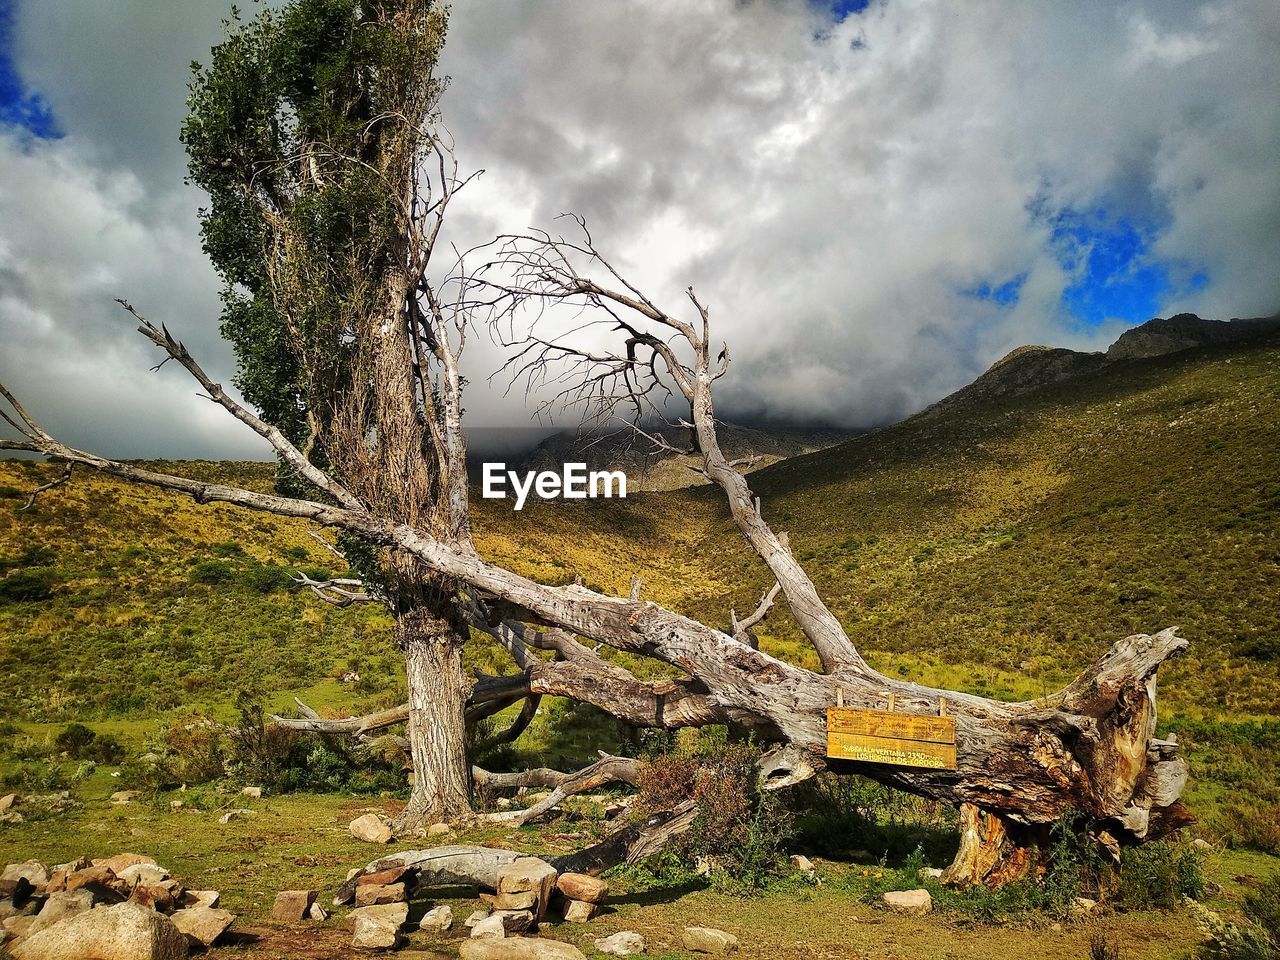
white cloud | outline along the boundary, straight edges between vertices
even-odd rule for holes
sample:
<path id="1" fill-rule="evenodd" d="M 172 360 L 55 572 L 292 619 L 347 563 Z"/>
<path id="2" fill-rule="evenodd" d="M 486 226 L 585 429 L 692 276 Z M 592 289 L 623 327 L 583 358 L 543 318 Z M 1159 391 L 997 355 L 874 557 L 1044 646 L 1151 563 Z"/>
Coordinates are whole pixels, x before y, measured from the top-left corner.
<path id="1" fill-rule="evenodd" d="M 451 237 L 463 246 L 573 210 L 589 218 L 596 239 L 655 296 L 678 307 L 689 283 L 707 300 L 736 361 L 720 404 L 727 413 L 826 418 L 858 426 L 905 414 L 965 382 L 1005 351 L 1025 341 L 1100 347 L 1116 330 L 1082 330 L 1058 305 L 1070 277 L 1048 249 L 1048 226 L 1027 210 L 1033 196 L 1052 209 L 1100 207 L 1160 226 L 1154 254 L 1207 270 L 1209 284 L 1162 306 L 1219 316 L 1268 314 L 1280 307 L 1280 100 L 1280 7 L 1270 0 L 1068 5 L 885 0 L 835 26 L 808 3 L 773 0 L 558 0 L 554 3 L 472 0 L 454 7 L 445 67 L 453 79 L 444 107 L 464 165 L 488 170 L 458 203 Z M 8 347 L 0 366 L 52 420 L 90 411 L 84 442 L 97 433 L 130 452 L 244 453 L 240 427 L 212 422 L 175 371 L 144 377 L 150 356 L 115 312 L 110 296 L 125 295 L 181 332 L 223 377 L 231 374 L 230 354 L 216 339 L 216 282 L 200 255 L 194 213 L 200 197 L 182 186 L 182 154 L 176 139 L 189 60 L 206 58 L 222 9 L 206 0 L 166 4 L 69 2 L 22 6 L 20 68 L 53 105 L 70 136 L 55 144 L 0 143 L 0 330 Z M 498 352 L 480 336 L 471 339 L 471 424 L 521 424 L 522 404 L 486 389 Z M 981 280 L 998 283 L 1024 275 L 1020 302 L 1003 309 L 960 292 Z"/>

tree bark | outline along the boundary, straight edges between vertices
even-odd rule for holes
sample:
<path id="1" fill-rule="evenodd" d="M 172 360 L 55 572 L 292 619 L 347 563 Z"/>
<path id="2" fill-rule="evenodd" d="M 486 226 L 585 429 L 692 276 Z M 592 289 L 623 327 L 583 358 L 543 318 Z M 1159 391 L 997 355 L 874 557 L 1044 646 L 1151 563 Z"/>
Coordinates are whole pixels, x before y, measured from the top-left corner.
<path id="1" fill-rule="evenodd" d="M 462 636 L 450 621 L 421 608 L 413 608 L 396 616 L 395 637 L 405 656 L 409 701 L 407 729 L 414 774 L 410 800 L 395 822 L 394 829 L 405 836 L 434 822 L 462 820 L 470 815 L 470 771 L 465 748 L 465 713 L 469 689 L 461 665 Z"/>

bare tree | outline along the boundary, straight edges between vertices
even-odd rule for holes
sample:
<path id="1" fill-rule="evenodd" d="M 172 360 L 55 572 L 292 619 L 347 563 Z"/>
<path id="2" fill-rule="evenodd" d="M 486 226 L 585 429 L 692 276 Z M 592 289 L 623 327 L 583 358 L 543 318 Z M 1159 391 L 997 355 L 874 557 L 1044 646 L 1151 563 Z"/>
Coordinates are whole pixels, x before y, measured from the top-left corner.
<path id="1" fill-rule="evenodd" d="M 729 369 L 728 347 L 712 342 L 710 309 L 689 289 L 689 319 L 660 307 L 603 259 L 582 222 L 582 238 L 571 241 L 543 232 L 500 237 L 485 272 L 474 280 L 468 311 L 482 310 L 515 350 L 509 371 L 535 389 L 556 383 L 555 399 L 585 405 L 585 416 L 607 418 L 676 400 L 689 412 L 684 423 L 707 476 L 721 488 L 741 536 L 778 581 L 753 613 L 724 630 L 643 599 L 637 582 L 628 596 L 611 596 L 576 583 L 552 587 L 483 560 L 468 541 L 458 543 L 355 498 L 288 441 L 218 389 L 172 337 L 143 321 L 139 329 L 196 377 L 211 397 L 264 438 L 333 502 L 266 494 L 159 473 L 71 448 L 48 435 L 12 395 L 0 388 L 12 411 L 4 417 L 22 438 L 0 442 L 0 449 L 31 451 L 128 480 L 333 527 L 412 559 L 457 586 L 457 616 L 505 645 L 519 667 L 511 676 L 478 678 L 467 699 L 469 717 L 485 716 L 530 697 L 553 695 L 590 703 L 635 726 L 667 729 L 729 723 L 755 730 L 761 740 L 781 748 L 769 756 L 768 773 L 787 783 L 825 768 L 837 773 L 857 772 L 924 797 L 960 806 L 964 825 L 960 851 L 947 876 L 956 881 L 999 883 L 1025 874 L 1034 865 L 1034 848 L 1048 824 L 1072 810 L 1084 813 L 1104 847 L 1159 837 L 1191 821 L 1179 798 L 1188 774 L 1173 740 L 1156 739 L 1156 675 L 1160 665 L 1187 647 L 1174 629 L 1123 638 L 1067 687 L 1036 701 L 1009 703 L 886 677 L 868 666 L 789 548 L 786 537 L 772 529 L 739 466 L 723 455 L 717 437 L 712 387 Z M 957 769 L 939 770 L 827 760 L 826 711 L 839 700 L 848 705 L 937 715 L 944 704 L 957 722 Z M 824 673 L 803 669 L 759 650 L 749 634 L 780 596 L 819 657 Z M 412 704 L 369 717 L 327 721 L 308 716 L 280 722 L 325 732 L 361 734 L 406 720 Z M 649 682 L 602 658 L 589 643 L 660 661 L 679 677 Z M 541 336 L 540 307 L 560 303 L 582 308 L 587 319 L 562 336 Z M 506 776 L 511 783 L 552 783 L 566 797 L 577 783 L 599 783 L 599 777 L 536 772 Z M 313 584 L 341 602 L 356 602 L 359 584 Z M 619 778 L 635 779 L 627 765 L 605 763 Z M 516 317 L 532 306 L 534 319 L 523 332 Z"/>

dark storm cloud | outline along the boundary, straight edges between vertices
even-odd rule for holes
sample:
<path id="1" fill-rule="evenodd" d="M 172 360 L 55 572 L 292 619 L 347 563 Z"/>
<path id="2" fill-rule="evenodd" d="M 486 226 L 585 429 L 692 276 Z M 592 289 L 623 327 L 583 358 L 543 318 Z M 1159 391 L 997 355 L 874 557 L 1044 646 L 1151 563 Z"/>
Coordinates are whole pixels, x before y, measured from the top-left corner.
<path id="1" fill-rule="evenodd" d="M 972 4 L 887 0 L 837 23 L 809 3 L 672 0 L 637 2 L 472 0 L 455 5 L 444 67 L 453 79 L 443 108 L 464 166 L 488 171 L 457 205 L 451 238 L 463 246 L 573 210 L 589 218 L 597 240 L 656 296 L 676 306 L 690 282 L 705 296 L 737 362 L 722 395 L 729 411 L 871 424 L 914 410 L 968 380 L 1006 350 L 1027 341 L 1098 347 L 1134 316 L 1086 326 L 1063 306 L 1063 293 L 1083 276 L 1055 244 L 1055 215 L 1102 210 L 1142 225 L 1151 239 L 1142 256 L 1173 278 L 1159 300 L 1162 313 L 1191 308 L 1211 317 L 1271 313 L 1280 307 L 1280 104 L 1280 7 L 1266 0 L 1201 3 Z M 216 338 L 217 282 L 200 254 L 194 212 L 201 198 L 182 184 L 183 158 L 178 140 L 189 60 L 205 58 L 227 8 L 208 0 L 169 3 L 64 1 L 19 7 L 16 64 L 27 86 L 46 98 L 66 137 L 45 143 L 0 133 L 0 327 L 3 373 L 67 438 L 118 453 L 245 455 L 260 449 L 193 392 L 177 371 L 144 372 L 155 359 L 110 300 L 121 294 L 177 330 L 222 378 L 231 377 L 231 354 Z M 520 399 L 486 387 L 499 352 L 478 335 L 471 342 L 469 416 L 475 425 L 518 425 L 528 418 Z M 971 295 L 1016 279 L 1015 302 Z M 1198 271 L 1208 279 L 1198 288 L 1179 280 Z"/>

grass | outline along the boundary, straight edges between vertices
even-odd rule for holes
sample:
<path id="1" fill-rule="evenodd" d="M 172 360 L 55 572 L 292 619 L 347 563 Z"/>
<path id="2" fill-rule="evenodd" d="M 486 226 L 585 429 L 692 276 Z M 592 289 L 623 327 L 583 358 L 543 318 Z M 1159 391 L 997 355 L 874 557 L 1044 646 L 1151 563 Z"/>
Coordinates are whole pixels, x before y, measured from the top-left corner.
<path id="1" fill-rule="evenodd" d="M 1118 637 L 1177 624 L 1193 644 L 1187 657 L 1161 671 L 1161 729 L 1185 743 L 1194 776 L 1186 796 L 1215 852 L 1204 863 L 1215 907 L 1232 911 L 1257 878 L 1276 871 L 1280 829 L 1280 470 L 1280 347 L 1275 342 L 1118 364 L 1005 404 L 980 398 L 754 473 L 751 484 L 860 648 L 881 670 L 925 683 L 1002 698 L 1033 700 L 1065 682 Z M 325 884 L 370 853 L 343 833 L 355 811 L 395 799 L 293 794 L 264 801 L 258 819 L 218 827 L 215 809 L 236 797 L 207 787 L 197 809 L 104 804 L 119 782 L 110 768 L 20 758 L 75 720 L 118 738 L 135 757 L 173 719 L 194 712 L 231 720 L 236 695 L 247 688 L 271 708 L 288 708 L 296 695 L 329 715 L 384 706 L 403 696 L 403 678 L 384 615 L 374 608 L 331 608 L 292 587 L 290 570 L 333 570 L 335 562 L 297 522 L 208 506 L 83 473 L 21 512 L 25 491 L 57 474 L 53 466 L 9 460 L 0 471 L 0 776 L 26 769 L 68 780 L 81 809 L 0 827 L 0 858 L 56 858 L 142 846 L 180 873 L 223 889 L 231 908 L 260 923 L 276 889 L 303 883 Z M 679 926 L 695 917 L 743 934 L 747 957 L 896 954 L 1080 956 L 1094 925 L 1120 938 L 1123 957 L 1166 956 L 1195 942 L 1188 918 L 1138 912 L 1056 931 L 1024 928 L 1026 921 L 981 925 L 962 909 L 925 924 L 889 916 L 863 905 L 868 888 L 839 876 L 855 862 L 899 861 L 915 842 L 883 831 L 850 835 L 824 887 L 782 886 L 767 893 L 767 906 L 705 890 L 626 895 L 588 929 L 593 938 L 624 924 L 649 936 L 652 952 L 679 956 Z M 624 595 L 634 574 L 644 577 L 644 595 L 712 623 L 727 624 L 729 608 L 750 609 L 770 582 L 760 562 L 746 553 L 715 490 L 696 488 L 608 501 L 533 503 L 518 515 L 493 500 L 473 504 L 482 553 L 536 580 L 563 583 L 579 573 L 588 584 Z M 596 711 L 549 700 L 511 759 L 565 767 L 620 744 L 618 727 Z M 781 607 L 760 630 L 763 648 L 800 664 L 817 664 Z M 182 462 L 167 468 L 263 489 L 272 483 L 269 465 Z M 568 819 L 543 832 L 482 838 L 543 848 L 595 827 Z M 497 673 L 511 664 L 493 644 L 472 642 L 467 667 Z M 663 669 L 618 656 L 646 676 Z M 359 685 L 337 679 L 354 668 Z"/>

